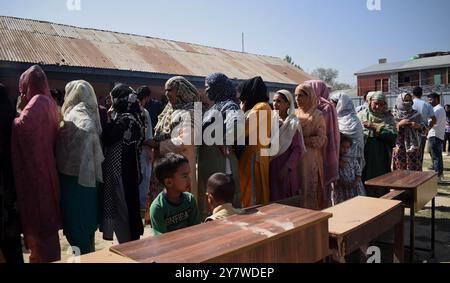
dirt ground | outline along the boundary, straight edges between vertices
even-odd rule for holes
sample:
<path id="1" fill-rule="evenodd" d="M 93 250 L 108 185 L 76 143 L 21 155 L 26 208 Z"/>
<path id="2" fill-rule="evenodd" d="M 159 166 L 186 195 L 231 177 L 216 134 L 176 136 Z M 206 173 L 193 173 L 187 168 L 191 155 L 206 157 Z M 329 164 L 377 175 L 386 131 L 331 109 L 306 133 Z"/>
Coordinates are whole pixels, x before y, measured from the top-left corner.
<path id="1" fill-rule="evenodd" d="M 426 263 L 426 262 L 433 263 L 450 263 L 450 157 L 444 154 L 445 180 L 449 179 L 448 183 L 439 185 L 438 195 L 436 198 L 436 239 L 435 258 L 430 258 L 429 252 L 416 251 L 415 256 L 415 262 Z M 431 202 L 424 210 L 416 214 L 416 247 L 423 248 L 430 248 L 431 236 Z M 62 262 L 70 262 L 71 254 L 68 243 L 61 230 L 60 235 Z M 96 250 L 102 250 L 118 244 L 117 240 L 113 241 L 106 241 L 102 239 L 102 234 L 98 231 L 95 238 Z M 378 244 L 374 243 L 381 248 L 382 258 L 382 262 L 392 262 L 392 247 L 388 244 Z M 405 233 L 405 244 L 409 244 L 409 210 L 405 210 L 405 224 L 404 229 Z M 378 240 L 381 242 L 392 242 L 392 234 L 386 234 Z M 426 153 L 424 165 L 424 170 L 428 170 L 431 165 L 430 157 Z M 145 227 L 144 238 L 151 236 L 151 228 L 149 226 Z M 348 262 L 359 262 L 359 256 L 354 255 L 349 257 Z M 28 262 L 29 255 L 25 250 L 24 257 L 25 261 Z M 409 251 L 405 248 L 405 258 L 407 261 Z"/>

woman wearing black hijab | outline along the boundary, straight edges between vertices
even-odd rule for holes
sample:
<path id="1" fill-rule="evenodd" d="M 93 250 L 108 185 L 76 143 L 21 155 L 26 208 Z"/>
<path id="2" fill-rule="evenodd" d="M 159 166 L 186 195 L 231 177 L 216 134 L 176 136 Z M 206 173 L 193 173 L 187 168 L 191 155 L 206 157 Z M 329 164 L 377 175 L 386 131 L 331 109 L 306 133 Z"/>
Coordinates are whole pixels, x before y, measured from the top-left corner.
<path id="1" fill-rule="evenodd" d="M 22 249 L 20 233 L 21 233 L 19 215 L 16 206 L 16 195 L 11 160 L 11 133 L 12 123 L 16 113 L 9 99 L 8 92 L 4 85 L 0 83 L 0 262 L 5 261 L 8 263 L 23 263 Z"/>
<path id="2" fill-rule="evenodd" d="M 117 84 L 111 92 L 110 96 L 112 105 L 108 112 L 108 121 L 103 130 L 102 136 L 102 140 L 105 147 L 105 159 L 103 165 L 104 179 L 105 187 L 101 197 L 103 204 L 103 212 L 101 230 L 103 233 L 103 238 L 107 240 L 112 240 L 114 232 L 121 243 L 138 240 L 143 233 L 143 225 L 140 212 L 139 186 L 141 178 L 139 156 L 139 148 L 145 137 L 144 132 L 143 116 L 141 111 L 136 92 L 129 86 L 122 84 Z"/>

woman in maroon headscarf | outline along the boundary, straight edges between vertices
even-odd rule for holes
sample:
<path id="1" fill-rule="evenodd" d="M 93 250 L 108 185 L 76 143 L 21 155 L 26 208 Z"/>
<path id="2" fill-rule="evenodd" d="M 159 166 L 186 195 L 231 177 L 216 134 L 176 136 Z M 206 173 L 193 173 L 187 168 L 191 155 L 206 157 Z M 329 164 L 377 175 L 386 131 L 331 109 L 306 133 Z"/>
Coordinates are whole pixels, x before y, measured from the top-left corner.
<path id="1" fill-rule="evenodd" d="M 340 137 L 337 112 L 333 103 L 328 100 L 330 93 L 327 85 L 323 81 L 317 80 L 313 80 L 305 82 L 311 85 L 319 100 L 317 109 L 322 112 L 326 123 L 326 131 L 328 142 L 325 148 L 323 163 L 324 161 L 324 182 L 325 188 L 324 197 L 325 204 L 328 208 L 332 205 L 331 198 L 331 193 L 332 189 L 331 184 L 339 179 Z"/>
<path id="2" fill-rule="evenodd" d="M 26 246 L 31 249 L 30 262 L 35 263 L 50 262 L 60 260 L 60 247 L 58 231 L 62 226 L 59 201 L 60 201 L 59 184 L 55 158 L 55 148 L 58 124 L 58 117 L 57 106 L 51 96 L 46 75 L 40 67 L 35 65 L 30 68 L 22 74 L 19 82 L 20 100 L 19 108 L 20 116 L 14 120 L 12 130 L 11 148 L 20 217 Z"/>

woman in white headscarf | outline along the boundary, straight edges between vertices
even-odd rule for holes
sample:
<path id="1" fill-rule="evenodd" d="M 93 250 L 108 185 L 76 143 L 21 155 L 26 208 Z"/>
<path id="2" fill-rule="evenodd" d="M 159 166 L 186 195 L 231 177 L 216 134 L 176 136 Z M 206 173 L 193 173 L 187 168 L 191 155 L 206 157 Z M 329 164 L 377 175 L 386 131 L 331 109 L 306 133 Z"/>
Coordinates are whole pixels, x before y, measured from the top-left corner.
<path id="1" fill-rule="evenodd" d="M 338 92 L 331 95 L 330 100 L 335 104 L 337 113 L 338 114 L 339 132 L 352 139 L 352 145 L 348 154 L 348 157 L 357 159 L 360 166 L 361 170 L 365 167 L 364 150 L 364 130 L 362 126 L 361 122 L 358 117 L 353 103 L 350 98 L 346 93 Z M 358 172 L 359 175 L 363 172 Z"/>
<path id="2" fill-rule="evenodd" d="M 64 234 L 71 245 L 79 247 L 82 254 L 90 253 L 95 251 L 94 236 L 97 229 L 97 212 L 98 208 L 97 195 L 97 184 L 103 181 L 102 170 L 102 163 L 104 159 L 100 138 L 102 131 L 97 100 L 94 90 L 88 82 L 80 80 L 70 82 L 66 87 L 65 101 L 61 111 L 63 119 L 58 135 L 56 157 L 57 155 L 57 167 L 60 174 L 61 202 Z"/>
<path id="3" fill-rule="evenodd" d="M 300 159 L 306 151 L 303 136 L 301 124 L 295 113 L 295 103 L 293 94 L 286 90 L 279 90 L 274 96 L 273 101 L 273 105 L 280 122 L 279 139 L 279 150 L 270 162 L 269 176 L 270 182 L 270 201 L 276 201 L 292 197 L 298 194 L 298 176 L 297 167 Z"/>

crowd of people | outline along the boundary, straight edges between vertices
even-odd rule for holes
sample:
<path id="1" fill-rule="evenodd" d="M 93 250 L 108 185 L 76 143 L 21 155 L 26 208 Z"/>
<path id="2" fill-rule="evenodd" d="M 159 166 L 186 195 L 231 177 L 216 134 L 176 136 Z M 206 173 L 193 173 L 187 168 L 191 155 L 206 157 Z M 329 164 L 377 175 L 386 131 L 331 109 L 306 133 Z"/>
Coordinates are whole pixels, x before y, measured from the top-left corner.
<path id="1" fill-rule="evenodd" d="M 105 239 L 112 241 L 114 234 L 120 243 L 137 240 L 143 235 L 144 225 L 150 224 L 156 235 L 241 213 L 244 208 L 295 197 L 299 199 L 298 207 L 321 210 L 360 195 L 382 197 L 387 191 L 364 188 L 364 182 L 394 170 L 422 170 L 425 143 L 428 138 L 434 169 L 442 178 L 443 170 L 442 151 L 444 142 L 450 135 L 450 106 L 445 110 L 440 105 L 439 95 L 431 92 L 428 103 L 422 100 L 422 88 L 399 95 L 393 110 L 388 109 L 386 97 L 382 92 L 369 92 L 365 98 L 365 104 L 356 110 L 348 94 L 340 92 L 331 94 L 326 84 L 318 80 L 304 82 L 297 86 L 294 93 L 287 90 L 278 90 L 270 103 L 267 86 L 260 76 L 236 84 L 223 73 L 214 73 L 205 78 L 205 91 L 201 92 L 183 76 L 170 78 L 165 85 L 165 101 L 157 101 L 151 97 L 150 87 L 143 86 L 136 90 L 123 83 L 116 83 L 109 95 L 105 106 L 99 105 L 96 92 L 90 83 L 82 80 L 68 82 L 64 92 L 51 91 L 44 71 L 36 65 L 25 71 L 19 79 L 19 95 L 16 107 L 10 102 L 7 88 L 0 84 L 0 152 L 1 156 L 0 202 L 1 208 L 0 261 L 23 263 L 22 244 L 31 251 L 30 262 L 57 262 L 61 257 L 59 232 L 61 228 L 68 242 L 83 254 L 95 251 L 95 233 L 99 229 Z M 223 140 L 213 143 L 195 143 L 196 129 L 206 131 L 219 123 L 215 135 L 220 131 Z M 275 126 L 278 148 L 273 155 L 261 154 L 271 146 Z M 238 127 L 244 127 L 243 143 L 239 143 Z"/>

